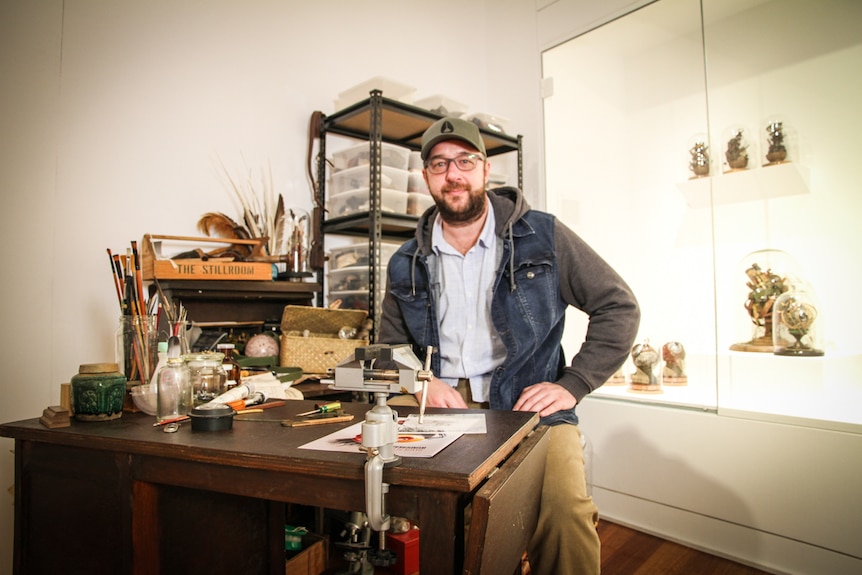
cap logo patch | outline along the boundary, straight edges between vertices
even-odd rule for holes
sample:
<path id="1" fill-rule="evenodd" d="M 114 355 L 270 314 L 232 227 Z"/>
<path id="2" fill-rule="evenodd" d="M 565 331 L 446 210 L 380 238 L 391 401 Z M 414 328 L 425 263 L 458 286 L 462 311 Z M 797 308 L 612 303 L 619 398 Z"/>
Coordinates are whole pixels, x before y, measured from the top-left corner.
<path id="1" fill-rule="evenodd" d="M 453 133 L 454 129 L 453 125 L 449 122 L 445 121 L 441 127 L 441 133 Z"/>

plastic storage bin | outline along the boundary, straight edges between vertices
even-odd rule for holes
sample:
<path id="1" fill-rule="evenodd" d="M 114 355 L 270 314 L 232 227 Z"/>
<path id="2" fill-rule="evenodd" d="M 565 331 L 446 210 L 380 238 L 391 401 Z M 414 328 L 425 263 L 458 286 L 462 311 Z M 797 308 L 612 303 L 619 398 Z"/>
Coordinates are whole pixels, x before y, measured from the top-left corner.
<path id="1" fill-rule="evenodd" d="M 365 165 L 334 172 L 330 179 L 330 195 L 336 195 L 361 188 L 370 188 L 370 166 Z M 399 192 L 406 192 L 408 184 L 408 171 L 385 166 L 381 166 L 381 187 Z"/>
<path id="2" fill-rule="evenodd" d="M 427 109 L 435 113 L 445 116 L 459 117 L 463 115 L 467 112 L 468 106 L 462 103 L 443 95 L 435 95 L 424 98 L 415 101 L 415 106 Z"/>
<path id="3" fill-rule="evenodd" d="M 368 266 L 368 243 L 362 243 L 336 248 L 332 248 L 329 253 L 329 269 L 332 271 L 344 268 L 351 268 L 359 266 Z M 394 253 L 395 253 L 401 245 L 388 243 L 380 243 L 381 257 L 381 265 L 385 266 Z"/>
<path id="4" fill-rule="evenodd" d="M 366 187 L 338 194 L 331 197 L 327 203 L 328 217 L 335 218 L 369 211 L 370 201 L 369 194 L 370 190 Z M 388 213 L 406 214 L 408 193 L 384 188 L 381 191 L 381 212 Z"/>
<path id="5" fill-rule="evenodd" d="M 339 309 L 365 310 L 369 310 L 369 290 L 330 291 L 328 300 L 330 305 L 337 301 L 340 301 Z"/>
<path id="6" fill-rule="evenodd" d="M 421 172 L 409 172 L 407 191 L 409 193 L 419 193 L 430 194 L 427 185 Z"/>
<path id="7" fill-rule="evenodd" d="M 355 290 L 367 290 L 369 283 L 369 272 L 368 267 L 357 266 L 353 267 L 343 268 L 328 273 L 328 284 L 330 292 L 334 291 L 339 292 Z"/>
<path id="8" fill-rule="evenodd" d="M 332 159 L 334 171 L 339 171 L 360 166 L 365 166 L 369 165 L 370 145 L 367 141 L 362 143 L 333 153 Z M 384 142 L 381 142 L 381 165 L 407 171 L 408 167 L 410 154 L 410 149 Z"/>
<path id="9" fill-rule="evenodd" d="M 389 99 L 397 100 L 408 104 L 412 103 L 416 88 L 381 76 L 377 76 L 350 88 L 340 93 L 335 103 L 335 109 L 339 110 L 353 104 L 369 98 L 371 91 L 376 89 L 382 91 L 383 96 Z"/>
<path id="10" fill-rule="evenodd" d="M 423 214 L 428 208 L 434 205 L 434 199 L 429 193 L 408 193 L 406 213 L 410 215 L 414 215 L 418 216 Z"/>
<path id="11" fill-rule="evenodd" d="M 511 123 L 509 119 L 482 113 L 477 113 L 469 115 L 466 119 L 476 124 L 481 128 L 493 132 L 505 134 L 509 133 L 511 129 Z"/>
<path id="12" fill-rule="evenodd" d="M 368 290 L 369 286 L 369 268 L 366 266 L 352 266 L 331 271 L 328 275 L 328 288 L 330 292 L 337 292 L 361 290 Z M 381 266 L 382 273 L 385 274 L 386 267 L 386 263 L 382 263 Z"/>
<path id="13" fill-rule="evenodd" d="M 411 151 L 409 155 L 408 166 L 408 170 L 421 172 L 424 168 L 424 164 L 421 158 L 421 152 L 417 151 Z"/>

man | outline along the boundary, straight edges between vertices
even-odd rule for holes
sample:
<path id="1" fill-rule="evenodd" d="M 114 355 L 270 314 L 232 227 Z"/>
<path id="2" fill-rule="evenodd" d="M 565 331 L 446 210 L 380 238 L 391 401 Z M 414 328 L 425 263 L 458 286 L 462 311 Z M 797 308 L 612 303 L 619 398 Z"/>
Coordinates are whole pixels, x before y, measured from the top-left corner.
<path id="1" fill-rule="evenodd" d="M 628 285 L 584 241 L 550 214 L 530 209 L 518 188 L 485 189 L 491 169 L 477 125 L 457 118 L 445 118 L 434 123 L 422 136 L 423 175 L 436 205 L 421 217 L 414 238 L 406 242 L 389 260 L 387 288 L 378 339 L 380 343 L 411 343 L 418 357 L 424 357 L 427 345 L 440 351 L 432 357 L 432 372 L 437 375 L 427 386 L 427 406 L 453 408 L 481 407 L 538 412 L 544 425 L 552 425 L 538 527 L 528 550 L 531 572 L 536 575 L 595 573 L 600 572 L 600 545 L 595 525 L 599 513 L 586 491 L 583 453 L 575 406 L 584 396 L 604 383 L 626 359 L 636 335 L 640 319 L 638 304 Z M 567 306 L 578 308 L 590 316 L 586 341 L 567 366 L 561 345 Z"/>

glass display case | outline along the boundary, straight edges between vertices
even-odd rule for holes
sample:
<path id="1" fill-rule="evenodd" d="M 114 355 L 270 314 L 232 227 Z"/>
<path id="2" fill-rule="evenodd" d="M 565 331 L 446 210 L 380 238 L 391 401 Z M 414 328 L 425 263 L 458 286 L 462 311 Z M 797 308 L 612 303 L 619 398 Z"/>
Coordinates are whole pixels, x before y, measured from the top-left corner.
<path id="1" fill-rule="evenodd" d="M 862 331 L 862 314 L 850 295 L 862 279 L 862 237 L 855 222 L 862 210 L 854 159 L 861 119 L 856 109 L 862 90 L 855 72 L 862 57 L 862 34 L 851 26 L 860 9 L 845 2 L 661 0 L 543 52 L 543 76 L 550 89 L 544 101 L 547 207 L 590 243 L 631 285 L 642 307 L 642 321 L 637 346 L 648 340 L 659 357 L 661 377 L 668 376 L 663 346 L 673 341 L 684 349 L 685 385 L 662 385 L 646 394 L 630 385 L 638 369 L 632 358 L 595 396 L 627 401 L 692 408 L 743 417 L 791 422 L 817 427 L 862 433 Z M 570 311 L 565 348 L 576 351 L 583 340 L 587 318 Z M 796 339 L 801 325 L 810 320 L 809 333 Z M 797 352 L 806 336 L 811 353 Z M 787 279 L 788 286 L 776 286 L 769 282 Z"/>

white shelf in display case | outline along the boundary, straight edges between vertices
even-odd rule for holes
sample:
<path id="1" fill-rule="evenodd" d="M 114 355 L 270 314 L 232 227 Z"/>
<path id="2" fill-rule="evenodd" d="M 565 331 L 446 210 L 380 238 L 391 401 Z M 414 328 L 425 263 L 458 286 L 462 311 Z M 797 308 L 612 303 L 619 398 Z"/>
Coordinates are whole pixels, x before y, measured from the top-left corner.
<path id="1" fill-rule="evenodd" d="M 630 387 L 629 382 L 630 374 L 635 371 L 630 358 L 621 369 L 626 376 L 626 382 L 617 384 L 607 382 L 589 395 L 591 397 L 673 406 L 693 409 L 701 411 L 715 411 L 717 403 L 715 379 L 716 364 L 714 355 L 690 354 L 686 360 L 686 371 L 689 382 L 685 385 L 671 385 L 663 384 L 659 392 L 634 391 Z"/>
<path id="2" fill-rule="evenodd" d="M 714 176 L 695 178 L 676 184 L 685 198 L 688 207 L 698 209 L 727 204 L 733 204 L 809 193 L 808 179 L 810 170 L 792 161 L 780 164 L 770 165 L 722 173 Z"/>
<path id="3" fill-rule="evenodd" d="M 857 433 L 862 432 L 862 384 L 859 379 L 862 372 L 862 355 L 828 355 L 817 357 L 802 357 L 780 356 L 774 354 L 730 351 L 719 357 L 719 381 L 720 411 L 730 414 L 756 414 L 756 418 L 805 425 L 807 420 L 809 426 Z"/>

